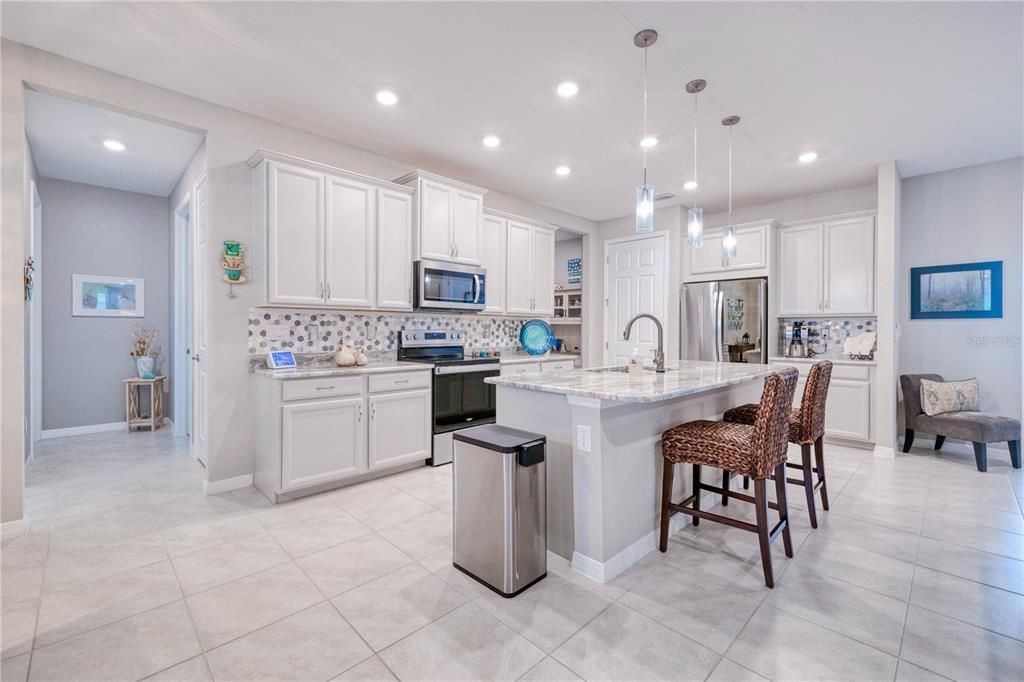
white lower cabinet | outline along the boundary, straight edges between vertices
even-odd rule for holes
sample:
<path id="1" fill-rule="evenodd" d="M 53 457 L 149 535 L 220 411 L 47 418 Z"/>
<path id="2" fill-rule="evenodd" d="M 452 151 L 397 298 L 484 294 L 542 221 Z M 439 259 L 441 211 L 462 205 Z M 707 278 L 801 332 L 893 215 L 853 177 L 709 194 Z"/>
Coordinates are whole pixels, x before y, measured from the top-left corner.
<path id="1" fill-rule="evenodd" d="M 283 495 L 290 497 L 351 479 L 372 477 L 374 471 L 391 471 L 399 466 L 426 460 L 431 454 L 431 377 L 428 369 L 421 371 L 284 380 L 258 375 L 253 377 L 255 434 L 254 485 L 274 503 Z"/>
<path id="2" fill-rule="evenodd" d="M 429 433 L 431 426 L 431 397 L 428 389 L 390 394 L 371 395 L 369 399 L 369 438 L 368 461 L 371 470 L 427 459 L 430 455 L 430 439 L 424 436 Z"/>
<path id="3" fill-rule="evenodd" d="M 356 398 L 304 401 L 283 405 L 282 410 L 282 489 L 291 489 L 330 481 L 365 472 L 367 468 L 363 421 L 365 399 L 361 396 Z"/>
<path id="4" fill-rule="evenodd" d="M 500 376 L 514 376 L 541 372 L 541 362 L 522 362 L 524 363 L 502 364 L 500 368 Z"/>
<path id="5" fill-rule="evenodd" d="M 874 442 L 874 435 L 872 414 L 874 378 L 874 367 L 869 365 L 834 364 L 826 402 L 825 417 L 825 437 L 870 443 Z M 814 360 L 779 360 L 769 363 L 772 370 L 787 366 L 795 367 L 801 374 L 794 393 L 793 408 L 800 407 L 808 373 Z"/>

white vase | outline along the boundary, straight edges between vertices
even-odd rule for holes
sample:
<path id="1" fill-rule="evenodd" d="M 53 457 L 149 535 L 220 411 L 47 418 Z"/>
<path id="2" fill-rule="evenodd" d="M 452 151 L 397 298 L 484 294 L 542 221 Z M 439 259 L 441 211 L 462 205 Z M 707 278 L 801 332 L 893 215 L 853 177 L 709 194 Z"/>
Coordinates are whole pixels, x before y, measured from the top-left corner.
<path id="1" fill-rule="evenodd" d="M 136 357 L 136 363 L 138 375 L 140 377 L 144 377 L 147 375 L 155 375 L 155 357 L 149 356 Z"/>

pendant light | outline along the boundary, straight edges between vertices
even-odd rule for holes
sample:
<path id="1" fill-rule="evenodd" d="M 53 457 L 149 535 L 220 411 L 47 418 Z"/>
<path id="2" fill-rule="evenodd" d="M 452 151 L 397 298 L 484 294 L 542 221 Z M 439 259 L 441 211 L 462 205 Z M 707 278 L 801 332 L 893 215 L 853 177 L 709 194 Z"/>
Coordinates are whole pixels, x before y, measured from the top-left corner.
<path id="1" fill-rule="evenodd" d="M 737 231 L 732 219 L 733 187 L 733 148 L 732 133 L 733 127 L 739 123 L 740 117 L 732 115 L 722 119 L 722 125 L 728 127 L 729 131 L 728 180 L 728 223 L 723 232 L 722 247 L 722 258 L 732 258 L 736 256 L 737 238 Z"/>
<path id="2" fill-rule="evenodd" d="M 635 228 L 637 233 L 643 233 L 652 232 L 654 228 L 654 186 L 647 184 L 647 146 L 642 144 L 643 162 L 643 181 L 636 189 L 636 211 Z M 654 44 L 658 38 L 657 31 L 650 29 L 639 31 L 634 37 L 634 45 L 643 49 L 643 91 L 642 114 L 642 140 L 647 140 L 647 48 Z"/>
<path id="3" fill-rule="evenodd" d="M 687 239 L 689 247 L 702 247 L 704 240 L 703 209 L 698 206 L 698 194 L 699 190 L 698 173 L 698 95 L 706 88 L 707 82 L 702 79 L 695 79 L 686 84 L 686 92 L 694 95 L 694 162 L 693 181 L 695 185 L 693 197 L 693 207 L 688 210 L 687 221 Z"/>

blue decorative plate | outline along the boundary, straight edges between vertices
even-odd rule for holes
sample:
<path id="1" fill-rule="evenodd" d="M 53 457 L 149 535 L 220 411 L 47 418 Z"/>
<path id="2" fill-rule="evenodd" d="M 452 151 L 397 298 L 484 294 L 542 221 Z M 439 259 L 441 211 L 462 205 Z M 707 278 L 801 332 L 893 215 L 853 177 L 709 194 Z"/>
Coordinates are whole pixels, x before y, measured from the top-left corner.
<path id="1" fill-rule="evenodd" d="M 520 331 L 519 338 L 520 345 L 531 355 L 541 355 L 549 351 L 554 342 L 554 336 L 549 324 L 541 319 L 530 320 L 523 324 Z"/>

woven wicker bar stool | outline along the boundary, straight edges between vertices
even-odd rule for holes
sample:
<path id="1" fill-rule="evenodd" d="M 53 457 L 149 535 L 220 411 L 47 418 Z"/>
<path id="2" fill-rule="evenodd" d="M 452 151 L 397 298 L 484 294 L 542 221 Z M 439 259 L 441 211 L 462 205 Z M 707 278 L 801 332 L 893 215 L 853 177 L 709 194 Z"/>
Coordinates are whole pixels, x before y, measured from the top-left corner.
<path id="1" fill-rule="evenodd" d="M 786 462 L 788 468 L 801 470 L 802 478 L 786 478 L 787 482 L 804 488 L 811 528 L 817 528 L 815 493 L 819 488 L 823 510 L 829 510 L 823 451 L 823 439 L 825 419 L 825 408 L 832 369 L 832 362 L 822 361 L 813 364 L 808 374 L 799 409 L 793 409 L 789 416 L 789 442 L 800 445 L 802 460 L 800 464 Z M 722 421 L 751 425 L 755 423 L 758 408 L 757 404 L 748 404 L 727 410 Z M 723 486 L 728 489 L 730 472 L 723 471 Z M 813 443 L 815 462 L 811 463 L 811 447 Z M 723 496 L 723 505 L 727 504 L 727 498 Z"/>
<path id="2" fill-rule="evenodd" d="M 664 553 L 667 549 L 670 517 L 677 512 L 692 515 L 694 525 L 706 519 L 756 533 L 759 541 L 765 584 L 771 588 L 774 584 L 770 545 L 781 533 L 787 557 L 793 556 L 788 519 L 784 478 L 788 433 L 788 419 L 798 377 L 797 369 L 786 368 L 767 376 L 754 425 L 700 420 L 677 425 L 662 434 L 663 478 L 659 548 Z M 700 510 L 700 496 L 702 490 L 720 493 L 724 499 L 730 497 L 754 503 L 756 512 L 756 524 Z M 754 497 L 701 483 L 701 466 L 720 468 L 752 477 L 754 481 Z M 688 463 L 693 465 L 693 493 L 677 504 L 671 501 L 674 466 L 678 463 Z M 768 502 L 766 492 L 766 478 L 775 473 L 777 503 Z M 769 527 L 768 508 L 777 509 L 780 521 L 773 527 Z"/>

